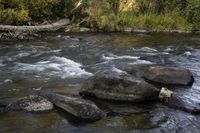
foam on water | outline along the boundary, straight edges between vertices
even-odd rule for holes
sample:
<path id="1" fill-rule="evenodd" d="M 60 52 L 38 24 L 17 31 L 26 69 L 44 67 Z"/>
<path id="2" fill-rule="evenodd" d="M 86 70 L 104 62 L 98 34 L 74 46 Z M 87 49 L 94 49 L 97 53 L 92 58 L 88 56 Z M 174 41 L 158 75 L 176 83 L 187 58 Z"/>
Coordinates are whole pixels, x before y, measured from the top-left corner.
<path id="1" fill-rule="evenodd" d="M 159 52 L 157 50 L 152 48 L 147 47 L 143 47 L 139 49 L 134 49 L 132 50 L 138 51 L 151 52 Z"/>
<path id="2" fill-rule="evenodd" d="M 200 49 L 199 51 L 198 49 L 193 52 L 184 51 L 186 52 L 182 55 L 181 55 L 174 57 L 174 56 L 170 59 L 180 66 L 187 69 L 191 71 L 195 77 L 195 81 L 191 89 L 186 90 L 183 92 L 182 92 L 180 97 L 187 103 L 191 105 L 200 106 L 200 95 L 199 90 L 200 92 L 200 83 L 196 81 L 199 81 L 200 77 L 200 70 L 199 72 L 200 65 L 199 61 L 200 53 Z M 191 55 L 193 56 L 190 56 Z M 188 58 L 185 58 L 186 57 Z"/>
<path id="3" fill-rule="evenodd" d="M 189 51 L 187 51 L 183 54 L 187 56 L 189 56 L 193 54 Z"/>
<path id="4" fill-rule="evenodd" d="M 170 52 L 174 50 L 175 49 L 173 49 L 169 47 L 165 49 L 164 52 Z"/>
<path id="5" fill-rule="evenodd" d="M 102 59 L 107 60 L 111 60 L 124 59 L 135 59 L 133 60 L 138 59 L 141 57 L 127 55 L 119 56 L 111 54 L 109 56 L 103 55 L 102 54 Z"/>
<path id="6" fill-rule="evenodd" d="M 25 71 L 27 73 L 32 73 L 37 72 L 35 73 L 41 74 L 41 73 L 46 75 L 49 76 L 59 77 L 64 79 L 65 78 L 75 78 L 85 76 L 92 76 L 92 73 L 90 73 L 81 68 L 83 66 L 79 63 L 75 62 L 72 60 L 68 59 L 64 57 L 60 57 L 54 56 L 49 59 L 50 60 L 45 61 L 41 61 L 33 64 L 17 63 L 16 66 L 18 71 L 24 72 Z"/>
<path id="7" fill-rule="evenodd" d="M 17 58 L 26 57 L 30 55 L 32 55 L 28 52 L 22 52 L 18 53 L 15 57 Z"/>
<path id="8" fill-rule="evenodd" d="M 140 54 L 145 55 L 153 56 L 159 54 L 159 51 L 155 49 L 147 47 L 144 47 L 140 48 L 132 48 L 132 50 L 135 54 L 135 52 Z"/>
<path id="9" fill-rule="evenodd" d="M 113 68 L 111 70 L 118 73 L 125 73 L 126 75 L 126 72 L 119 69 L 115 67 L 111 67 Z"/>
<path id="10" fill-rule="evenodd" d="M 127 63 L 130 65 L 141 64 L 154 64 L 154 63 L 149 61 L 143 60 L 137 60 L 131 63 Z"/>

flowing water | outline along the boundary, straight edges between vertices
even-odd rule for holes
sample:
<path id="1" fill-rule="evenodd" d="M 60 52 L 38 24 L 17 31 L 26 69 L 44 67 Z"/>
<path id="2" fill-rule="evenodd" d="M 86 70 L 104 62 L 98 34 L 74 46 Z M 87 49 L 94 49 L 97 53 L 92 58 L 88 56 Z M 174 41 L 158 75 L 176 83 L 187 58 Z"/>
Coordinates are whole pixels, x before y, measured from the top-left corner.
<path id="1" fill-rule="evenodd" d="M 22 97 L 33 94 L 38 90 L 44 89 L 56 92 L 77 94 L 83 82 L 89 77 L 99 71 L 107 69 L 113 69 L 117 71 L 122 71 L 139 64 L 155 64 L 169 66 L 175 66 L 188 69 L 194 74 L 195 82 L 191 88 L 178 91 L 186 102 L 194 106 L 200 106 L 200 35 L 170 34 L 121 34 L 117 33 L 107 34 L 71 34 L 55 33 L 53 34 L 44 34 L 42 39 L 28 41 L 10 42 L 0 42 L 0 104 L 8 104 L 13 102 Z M 96 122 L 85 122 L 74 119 L 68 114 L 62 111 L 56 110 L 50 112 L 42 113 L 10 112 L 0 113 L 0 133 L 55 133 L 110 133 L 159 132 L 187 132 L 200 133 L 200 116 L 184 112 L 176 109 L 172 109 L 158 103 L 149 105 L 136 105 L 125 103 L 109 103 L 96 100 L 97 104 L 103 108 L 114 110 L 116 113 L 109 115 L 105 118 Z"/>

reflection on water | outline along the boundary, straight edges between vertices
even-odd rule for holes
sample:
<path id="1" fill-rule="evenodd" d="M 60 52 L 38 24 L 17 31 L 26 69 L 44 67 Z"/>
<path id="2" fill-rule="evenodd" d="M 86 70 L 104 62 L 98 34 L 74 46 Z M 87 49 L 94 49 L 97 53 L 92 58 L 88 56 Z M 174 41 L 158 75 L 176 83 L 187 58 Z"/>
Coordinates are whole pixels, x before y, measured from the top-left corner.
<path id="1" fill-rule="evenodd" d="M 55 33 L 53 34 L 44 34 L 44 38 L 38 40 L 18 42 L 1 42 L 0 49 L 0 104 L 7 104 L 15 101 L 19 98 L 36 93 L 37 90 L 46 89 L 52 91 L 64 93 L 77 94 L 84 80 L 91 76 L 95 73 L 102 70 L 110 68 L 114 70 L 123 72 L 131 67 L 139 67 L 143 65 L 154 64 L 170 66 L 177 66 L 189 69 L 195 77 L 195 82 L 191 89 L 184 90 L 176 90 L 186 102 L 191 103 L 196 106 L 200 106 L 200 44 L 200 35 L 168 34 L 121 34 L 117 33 L 113 34 L 73 34 Z M 114 112 L 101 120 L 91 123 L 82 122 L 75 120 L 65 113 L 57 110 L 46 113 L 34 113 L 14 112 L 0 113 L 0 132 L 4 133 L 11 132 L 21 133 L 22 132 L 30 133 L 34 132 L 71 133 L 90 133 L 143 132 L 198 132 L 200 121 L 199 115 L 194 115 L 181 111 L 169 108 L 159 104 L 149 105 L 140 105 L 135 106 L 131 104 L 114 104 L 101 101 L 95 101 L 103 110 Z"/>

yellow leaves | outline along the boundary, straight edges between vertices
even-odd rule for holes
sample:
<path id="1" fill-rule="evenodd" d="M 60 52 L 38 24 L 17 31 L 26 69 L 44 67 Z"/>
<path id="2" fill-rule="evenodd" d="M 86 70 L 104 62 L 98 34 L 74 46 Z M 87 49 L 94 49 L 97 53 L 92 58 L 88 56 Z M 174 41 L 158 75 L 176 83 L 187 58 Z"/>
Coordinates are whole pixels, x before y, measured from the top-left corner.
<path id="1" fill-rule="evenodd" d="M 138 12 L 139 9 L 138 4 L 136 0 L 120 0 L 119 9 L 120 12 L 125 11 L 129 11 Z"/>
<path id="2" fill-rule="evenodd" d="M 102 28 L 106 27 L 110 25 L 110 22 L 107 16 L 103 15 L 105 16 L 100 16 L 100 18 L 98 22 L 99 23 L 98 26 L 99 24 L 101 28 Z"/>
<path id="3" fill-rule="evenodd" d="M 14 10 L 16 9 L 7 8 L 9 9 L 1 10 L 0 9 L 0 14 L 1 18 L 0 21 L 6 21 L 7 24 L 12 24 L 14 22 L 18 24 L 20 23 L 29 21 L 30 19 L 28 12 L 29 11 L 24 9 L 18 10 Z"/>
<path id="4" fill-rule="evenodd" d="M 26 22 L 30 20 L 29 14 L 28 10 L 21 9 L 23 10 L 18 10 L 20 11 L 16 12 L 16 17 L 15 15 L 16 19 L 16 20 L 18 23 L 26 21 Z"/>

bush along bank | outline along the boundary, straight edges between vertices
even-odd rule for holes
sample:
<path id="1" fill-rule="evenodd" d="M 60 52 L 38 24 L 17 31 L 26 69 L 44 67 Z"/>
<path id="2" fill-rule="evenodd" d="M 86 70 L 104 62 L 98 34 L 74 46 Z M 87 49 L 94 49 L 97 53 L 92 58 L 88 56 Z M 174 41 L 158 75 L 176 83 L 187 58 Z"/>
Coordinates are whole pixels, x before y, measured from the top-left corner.
<path id="1" fill-rule="evenodd" d="M 150 31 L 154 32 L 156 31 L 179 32 L 194 32 L 200 30 L 200 1 L 196 0 L 157 0 L 153 1 L 145 0 L 103 0 L 100 2 L 95 2 L 95 0 L 89 0 L 88 5 L 87 12 L 89 12 L 90 16 L 88 19 L 88 27 L 99 30 L 104 31 L 141 31 L 140 29 L 145 29 L 143 31 Z"/>
<path id="2" fill-rule="evenodd" d="M 182 32 L 187 33 L 200 31 L 200 0 L 157 0 L 153 1 L 145 0 L 103 0 L 101 1 L 93 0 L 32 0 L 28 1 L 24 0 L 0 0 L 0 25 L 27 25 L 25 26 L 33 25 L 39 25 L 43 23 L 47 23 L 64 18 L 69 18 L 72 22 L 70 26 L 67 26 L 66 31 L 73 32 L 89 31 L 102 32 L 122 31 L 129 32 L 158 32 L 162 31 L 167 32 Z"/>

